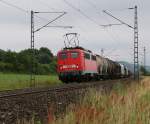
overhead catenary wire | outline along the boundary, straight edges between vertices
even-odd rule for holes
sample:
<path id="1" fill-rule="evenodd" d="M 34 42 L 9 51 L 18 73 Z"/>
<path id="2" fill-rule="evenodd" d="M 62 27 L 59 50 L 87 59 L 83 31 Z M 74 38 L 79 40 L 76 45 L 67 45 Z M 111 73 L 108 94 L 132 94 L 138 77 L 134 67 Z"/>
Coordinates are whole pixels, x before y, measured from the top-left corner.
<path id="1" fill-rule="evenodd" d="M 120 22 L 120 23 L 125 25 L 129 27 L 130 28 L 134 29 L 134 27 L 130 25 L 119 19 L 115 17 L 107 11 L 105 10 L 103 10 L 103 12 L 115 19 Z"/>
<path id="2" fill-rule="evenodd" d="M 25 13 L 30 14 L 30 11 L 23 9 L 23 8 L 16 5 L 12 3 L 4 1 L 5 0 L 0 0 L 0 2 L 4 3 L 5 4 L 18 10 Z M 46 21 L 48 20 L 42 17 L 40 17 L 36 15 L 34 16 L 45 21 Z M 80 27 L 77 28 L 80 29 Z M 45 5 L 46 5 L 46 4 L 45 3 Z M 55 26 L 54 25 L 54 27 L 55 27 Z"/>
<path id="3" fill-rule="evenodd" d="M 124 22 L 119 19 L 118 20 L 120 23 L 120 25 L 124 24 L 131 28 L 133 28 L 133 27 Z M 111 34 L 107 31 L 108 34 L 112 36 L 110 37 L 113 37 L 114 40 L 114 38 L 113 35 L 115 34 L 117 36 L 118 37 L 116 34 L 114 31 L 113 34 L 112 34 Z M 109 51 L 110 54 L 113 52 L 117 50 L 115 49 L 111 51 L 111 53 Z M 109 15 L 112 17 L 112 15 L 111 16 L 110 13 L 107 14 Z M 117 40 L 118 42 L 118 38 L 117 38 L 116 42 Z M 114 16 L 113 17 L 114 18 L 116 19 Z M 119 46 L 119 44 L 116 45 Z M 120 43 L 119 41 L 118 43 Z M 126 9 L 127 11 L 127 8 Z M 124 10 L 125 10 L 125 9 L 124 8 Z M 110 22 L 109 21 L 109 23 L 110 23 Z M 108 25 L 109 25 L 109 24 L 108 23 Z M 112 26 L 112 25 L 111 24 L 111 26 Z"/>
<path id="4" fill-rule="evenodd" d="M 14 8 L 22 12 L 26 13 L 30 15 L 31 11 L 26 10 L 12 3 L 4 1 L 5 0 L 0 0 L 0 2 L 4 3 L 4 4 Z M 53 22 L 57 19 L 64 15 L 64 13 L 66 14 L 66 12 L 58 12 L 59 11 L 55 12 L 40 12 L 41 13 L 50 13 L 63 14 L 50 21 L 48 19 L 41 17 L 37 15 L 34 15 L 35 17 L 46 22 L 47 21 L 49 21 L 48 25 L 49 24 Z M 65 27 L 61 26 L 53 25 L 55 26 L 48 26 L 50 27 L 54 27 L 67 28 L 74 28 L 71 26 L 63 26 Z M 36 31 L 37 31 L 41 29 L 39 27 Z M 35 12 L 35 13 L 39 13 L 39 12 Z M 45 28 L 45 25 L 44 26 Z"/>
<path id="5" fill-rule="evenodd" d="M 55 21 L 59 18 L 60 18 L 67 13 L 66 12 L 62 13 L 62 14 L 58 16 L 54 19 L 48 22 L 48 23 L 34 31 L 36 32 L 40 30 L 45 27 L 46 27 L 51 23 Z"/>
<path id="6" fill-rule="evenodd" d="M 95 8 L 97 8 L 97 7 L 92 1 L 88 0 L 85 1 Z"/>
<path id="7" fill-rule="evenodd" d="M 92 7 L 98 11 L 98 12 L 97 12 L 99 16 L 100 14 L 99 10 L 100 11 L 103 11 L 100 9 L 98 9 L 97 5 L 95 5 L 92 1 L 88 0 L 86 2 Z M 110 36 L 112 40 L 116 42 L 117 40 L 118 42 L 118 38 L 116 38 L 116 36 L 119 37 L 117 35 L 115 36 L 114 35 L 114 31 L 113 34 L 111 33 L 107 30 L 105 30 L 106 32 L 109 36 L 109 38 Z M 119 24 L 114 24 L 104 25 L 100 25 L 105 28 L 106 27 L 116 25 L 123 25 L 121 23 Z M 117 50 L 117 48 L 113 48 L 115 49 L 111 50 L 112 51 L 108 53 L 111 53 Z M 119 41 L 118 43 L 120 43 Z M 117 45 L 118 47 L 118 44 Z"/>
<path id="8" fill-rule="evenodd" d="M 40 4 L 42 4 L 52 10 L 56 11 L 56 9 L 52 7 L 47 3 L 46 3 L 41 0 L 37 0 L 35 1 L 39 1 Z"/>
<path id="9" fill-rule="evenodd" d="M 99 15 L 100 15 L 101 9 L 98 8 L 97 5 L 95 5 L 92 1 L 88 0 L 85 1 L 93 8 L 96 9 L 96 13 Z"/>
<path id="10" fill-rule="evenodd" d="M 71 8 L 75 9 L 75 10 L 80 12 L 80 15 L 82 13 L 83 16 L 85 16 L 86 18 L 90 19 L 90 21 L 92 21 L 93 22 L 93 20 L 91 20 L 91 18 L 84 13 L 83 13 L 84 12 L 79 9 L 77 7 L 73 6 L 73 5 L 65 0 L 63 1 L 69 6 L 71 6 Z M 98 14 L 101 14 L 97 12 Z M 98 26 L 101 26 L 98 24 Z M 94 6 L 94 4 L 92 4 Z M 94 22 L 95 23 L 95 21 Z M 113 38 L 113 39 L 115 39 Z M 39 0 L 40 1 L 40 0 Z M 67 2 L 67 3 L 66 2 Z M 69 4 L 69 5 L 68 4 Z M 97 23 L 96 24 L 97 24 Z M 101 25 L 102 26 L 102 25 Z M 80 29 L 80 28 L 79 29 Z M 115 40 L 114 41 L 115 41 Z"/>
<path id="11" fill-rule="evenodd" d="M 81 28 L 81 26 L 78 25 L 79 26 L 75 25 L 73 26 L 74 30 L 76 28 L 78 31 L 87 32 L 87 30 L 85 30 L 83 28 Z M 49 4 L 40 0 L 38 0 L 39 3 L 42 3 L 44 7 L 44 6 L 50 9 L 53 9 L 54 10 L 54 8 L 51 8 L 51 6 L 49 6 Z M 88 41 L 88 38 L 85 36 L 82 35 L 83 40 Z M 59 26 L 55 25 L 55 26 L 47 26 L 47 27 L 62 27 L 58 25 Z M 72 30 L 72 28 L 68 28 L 66 30 L 68 29 L 68 32 L 70 32 Z M 72 18 L 74 18 L 74 16 Z M 55 9 L 56 10 L 56 9 Z M 68 27 L 68 26 L 67 26 Z M 71 30 L 70 29 L 71 29 Z"/>
<path id="12" fill-rule="evenodd" d="M 62 1 L 65 3 L 73 9 L 80 13 L 81 15 L 85 17 L 92 22 L 98 26 L 102 26 L 99 24 L 93 19 L 87 15 L 80 9 L 76 7 L 72 4 L 69 2 L 65 0 Z"/>
<path id="13" fill-rule="evenodd" d="M 5 0 L 0 0 L 0 2 L 11 7 L 16 9 L 20 11 L 25 13 L 30 14 L 30 11 L 23 9 L 23 8 L 16 5 L 12 3 L 4 1 Z M 37 15 L 35 15 L 35 17 L 40 19 L 44 21 L 48 21 L 48 19 L 41 17 Z"/>
<path id="14" fill-rule="evenodd" d="M 63 0 L 66 4 L 72 8 L 77 11 L 85 17 L 97 25 L 97 26 L 102 27 L 104 26 L 99 24 L 96 22 L 96 21 L 91 18 L 78 8 L 73 5 L 65 0 Z M 112 38 L 115 42 L 114 38 L 115 37 Z M 98 14 L 100 14 L 99 12 Z M 118 25 L 119 25 L 119 24 L 118 23 Z M 109 33 L 109 35 L 110 35 L 110 34 Z M 111 37 L 112 37 L 112 36 L 111 35 Z"/>
<path id="15" fill-rule="evenodd" d="M 7 5 L 17 9 L 23 12 L 28 13 L 30 12 L 16 5 L 9 2 L 3 1 L 5 0 L 0 0 L 0 2 Z"/>
<path id="16" fill-rule="evenodd" d="M 13 5 L 12 7 L 14 7 L 19 10 L 27 13 L 30 13 L 30 11 L 27 11 L 21 8 L 20 10 L 20 7 L 16 6 Z M 46 21 L 48 19 L 41 19 Z M 84 12 L 79 9 L 79 11 L 83 12 L 85 14 Z M 6 4 L 10 6 L 11 6 L 11 4 Z M 88 16 L 89 18 L 93 20 L 92 18 Z M 0 0 L 0 2 L 3 1 L 5 0 Z M 94 22 L 95 24 L 95 19 Z M 67 0 L 65 0 L 65 1 L 66 1 Z M 77 7 L 77 9 L 78 9 L 78 8 Z M 86 13 L 86 15 L 87 15 L 87 14 Z M 92 22 L 93 22 L 93 21 L 92 20 Z M 96 23 L 97 23 L 97 22 L 96 21 Z"/>
<path id="17" fill-rule="evenodd" d="M 123 21 L 117 18 L 110 13 L 104 10 L 103 12 L 108 15 L 110 16 L 121 23 L 129 27 L 130 28 L 134 29 L 134 79 L 139 81 L 139 62 L 138 51 L 139 53 L 138 48 L 138 23 L 137 10 L 137 6 L 133 7 L 135 8 L 128 8 L 130 9 L 134 9 L 135 10 L 134 15 L 134 26 L 135 27 L 131 26 Z"/>
<path id="18" fill-rule="evenodd" d="M 99 9 L 96 4 L 95 4 L 91 1 L 90 0 L 86 0 L 87 3 L 92 7 L 97 10 L 98 11 L 96 11 L 98 15 L 100 15 L 100 11 L 104 11 L 100 9 Z M 118 25 L 122 25 L 122 23 L 118 24 L 114 24 L 102 25 L 101 26 L 105 27 L 109 26 Z M 116 11 L 126 10 L 129 8 L 123 8 L 125 9 L 118 10 Z"/>

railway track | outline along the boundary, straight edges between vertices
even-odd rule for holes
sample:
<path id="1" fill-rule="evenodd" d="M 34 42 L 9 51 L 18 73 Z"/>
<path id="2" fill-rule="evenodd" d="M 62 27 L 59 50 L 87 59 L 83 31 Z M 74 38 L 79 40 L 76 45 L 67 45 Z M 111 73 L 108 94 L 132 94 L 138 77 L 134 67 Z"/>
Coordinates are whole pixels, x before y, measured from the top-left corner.
<path id="1" fill-rule="evenodd" d="M 43 124 L 46 124 L 48 119 L 48 113 L 51 113 L 51 107 L 54 114 L 59 116 L 59 114 L 64 113 L 66 109 L 69 104 L 74 103 L 78 103 L 80 98 L 86 93 L 87 89 L 91 88 L 95 88 L 106 91 L 106 92 L 110 92 L 112 88 L 116 83 L 123 82 L 130 82 L 131 79 L 125 79 L 119 80 L 121 79 L 117 80 L 108 80 L 104 81 L 80 83 L 79 85 L 78 83 L 59 85 L 61 86 L 55 86 L 47 88 L 32 88 L 20 90 L 16 90 L 10 91 L 12 90 L 0 92 L 0 123 L 3 123 L 8 124 L 12 123 L 16 124 L 18 119 L 19 120 L 23 120 L 27 119 L 28 120 L 32 120 L 33 114 L 33 112 L 36 116 L 36 118 L 40 119 Z"/>
<path id="2" fill-rule="evenodd" d="M 76 90 L 88 88 L 93 88 L 97 86 L 105 86 L 107 85 L 108 87 L 112 85 L 110 84 L 118 83 L 116 82 L 131 80 L 131 79 L 126 78 L 124 79 L 111 80 L 101 81 L 88 82 L 78 83 L 66 84 L 62 85 L 49 87 L 43 88 L 32 88 L 20 89 L 14 90 L 0 91 L 0 99 L 3 98 L 15 97 L 23 95 L 35 94 L 39 93 L 54 92 L 60 92 L 70 90 Z"/>

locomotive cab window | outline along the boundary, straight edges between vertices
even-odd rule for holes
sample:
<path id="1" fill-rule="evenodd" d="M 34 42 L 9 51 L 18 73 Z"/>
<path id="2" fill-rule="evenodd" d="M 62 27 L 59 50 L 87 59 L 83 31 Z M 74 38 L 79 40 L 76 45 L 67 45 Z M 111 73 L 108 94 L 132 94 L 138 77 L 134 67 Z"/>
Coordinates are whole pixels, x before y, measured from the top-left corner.
<path id="1" fill-rule="evenodd" d="M 67 57 L 67 53 L 60 53 L 60 59 L 66 59 Z"/>
<path id="2" fill-rule="evenodd" d="M 84 53 L 85 60 L 86 59 L 90 59 L 90 54 L 86 53 Z"/>
<path id="3" fill-rule="evenodd" d="M 92 60 L 96 61 L 96 56 L 92 55 Z"/>
<path id="4" fill-rule="evenodd" d="M 78 58 L 79 54 L 78 56 L 78 52 L 71 52 L 71 58 Z"/>

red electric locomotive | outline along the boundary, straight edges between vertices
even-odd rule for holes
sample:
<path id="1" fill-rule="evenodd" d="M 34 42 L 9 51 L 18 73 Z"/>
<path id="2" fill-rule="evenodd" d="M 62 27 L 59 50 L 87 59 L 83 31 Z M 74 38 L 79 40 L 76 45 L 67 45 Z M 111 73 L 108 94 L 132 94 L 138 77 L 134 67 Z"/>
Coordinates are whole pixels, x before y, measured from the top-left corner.
<path id="1" fill-rule="evenodd" d="M 57 69 L 58 75 L 60 80 L 67 83 L 70 82 L 85 80 L 88 81 L 92 79 L 114 79 L 118 78 L 129 77 L 130 75 L 128 68 L 123 65 L 120 64 L 109 59 L 98 55 L 93 54 L 90 50 L 87 50 L 81 47 L 79 47 L 79 43 L 77 37 L 77 33 L 69 33 L 64 36 L 67 38 L 68 46 L 64 40 L 65 46 L 65 48 L 59 51 L 57 57 L 58 60 L 57 65 Z M 71 46 L 70 48 L 71 42 L 72 41 L 74 45 L 73 47 Z M 69 39 L 69 36 L 73 36 L 71 35 L 75 36 Z M 75 40 L 76 38 L 78 43 L 75 42 Z"/>
<path id="2" fill-rule="evenodd" d="M 81 47 L 75 47 L 73 48 L 64 48 L 63 50 L 59 51 L 57 56 L 58 58 L 58 65 L 57 70 L 59 77 L 59 79 L 66 83 L 70 81 L 70 82 L 75 81 L 80 81 L 82 79 L 91 79 L 91 77 L 96 76 L 97 72 L 98 74 L 97 68 L 96 57 L 92 52 Z"/>

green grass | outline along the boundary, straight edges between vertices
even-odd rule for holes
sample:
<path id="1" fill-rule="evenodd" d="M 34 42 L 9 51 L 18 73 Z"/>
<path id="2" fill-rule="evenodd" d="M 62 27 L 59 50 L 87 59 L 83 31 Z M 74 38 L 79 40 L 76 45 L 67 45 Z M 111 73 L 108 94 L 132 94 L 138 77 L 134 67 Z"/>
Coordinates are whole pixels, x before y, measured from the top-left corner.
<path id="1" fill-rule="evenodd" d="M 19 89 L 26 88 L 30 87 L 30 75 L 24 74 L 6 74 L 0 73 L 0 90 L 3 91 L 1 90 L 6 90 Z M 36 87 L 43 87 L 57 84 L 61 84 L 61 80 L 60 82 L 57 76 L 58 75 L 36 75 Z"/>
<path id="2" fill-rule="evenodd" d="M 121 83 L 114 87 L 110 94 L 105 94 L 100 92 L 93 89 L 90 89 L 89 91 L 84 98 L 81 99 L 81 103 L 77 105 L 72 105 L 72 106 L 68 108 L 68 113 L 63 117 L 65 118 L 60 118 L 56 120 L 52 120 L 51 124 L 150 124 L 150 77 L 145 77 L 139 84 L 133 82 L 132 85 L 128 86 L 122 85 Z"/>

